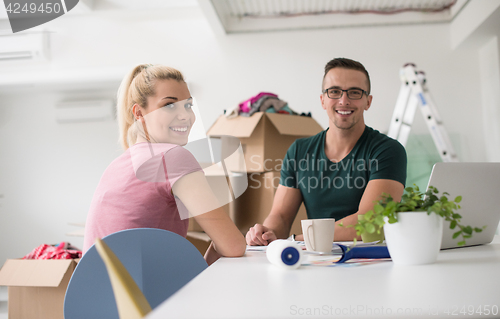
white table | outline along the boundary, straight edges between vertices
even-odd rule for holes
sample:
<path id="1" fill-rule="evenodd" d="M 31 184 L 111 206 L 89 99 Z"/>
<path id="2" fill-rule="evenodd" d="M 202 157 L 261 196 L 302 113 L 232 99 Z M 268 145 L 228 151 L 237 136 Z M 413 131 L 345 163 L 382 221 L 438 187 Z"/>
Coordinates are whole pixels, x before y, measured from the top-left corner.
<path id="1" fill-rule="evenodd" d="M 147 318 L 295 318 L 361 317 L 365 316 L 381 318 L 392 317 L 402 318 L 413 317 L 465 317 L 469 318 L 500 317 L 500 242 L 486 245 L 441 251 L 437 263 L 418 266 L 396 266 L 390 261 L 352 267 L 301 266 L 298 270 L 282 270 L 268 262 L 264 252 L 247 252 L 244 258 L 221 258 L 154 310 Z M 490 316 L 484 315 L 489 310 Z"/>

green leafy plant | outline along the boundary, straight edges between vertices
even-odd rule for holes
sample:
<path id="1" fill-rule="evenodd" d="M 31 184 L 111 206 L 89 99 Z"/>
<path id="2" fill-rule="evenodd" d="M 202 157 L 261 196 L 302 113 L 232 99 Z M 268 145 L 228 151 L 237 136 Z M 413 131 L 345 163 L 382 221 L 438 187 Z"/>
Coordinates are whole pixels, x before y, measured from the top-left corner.
<path id="1" fill-rule="evenodd" d="M 355 224 L 346 226 L 347 227 L 354 227 L 358 236 L 364 233 L 368 233 L 372 234 L 375 232 L 380 233 L 380 230 L 385 223 L 385 217 L 390 224 L 398 222 L 397 213 L 421 211 L 425 212 L 429 215 L 433 213 L 437 214 L 446 220 L 450 222 L 450 229 L 458 229 L 453 235 L 453 239 L 461 236 L 462 240 L 458 242 L 459 247 L 466 244 L 466 239 L 472 237 L 473 232 L 481 232 L 486 226 L 482 228 L 461 225 L 461 220 L 462 216 L 454 211 L 460 208 L 461 196 L 458 196 L 452 201 L 448 199 L 449 193 L 445 192 L 438 198 L 438 190 L 432 186 L 424 193 L 420 191 L 418 186 L 414 185 L 414 187 L 406 187 L 405 193 L 402 197 L 401 202 L 397 202 L 388 194 L 384 193 L 381 200 L 376 202 L 373 209 L 364 214 L 364 218 L 360 220 Z M 356 237 L 353 242 L 356 244 Z"/>

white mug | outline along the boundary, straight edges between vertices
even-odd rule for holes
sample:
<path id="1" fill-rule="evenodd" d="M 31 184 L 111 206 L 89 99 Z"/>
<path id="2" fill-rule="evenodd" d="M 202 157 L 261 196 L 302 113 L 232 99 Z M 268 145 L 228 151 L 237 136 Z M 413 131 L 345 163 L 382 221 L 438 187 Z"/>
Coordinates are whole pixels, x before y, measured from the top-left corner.
<path id="1" fill-rule="evenodd" d="M 305 243 L 308 251 L 323 252 L 331 252 L 334 237 L 335 219 L 329 218 L 324 219 L 309 219 L 301 221 L 302 229 Z"/>

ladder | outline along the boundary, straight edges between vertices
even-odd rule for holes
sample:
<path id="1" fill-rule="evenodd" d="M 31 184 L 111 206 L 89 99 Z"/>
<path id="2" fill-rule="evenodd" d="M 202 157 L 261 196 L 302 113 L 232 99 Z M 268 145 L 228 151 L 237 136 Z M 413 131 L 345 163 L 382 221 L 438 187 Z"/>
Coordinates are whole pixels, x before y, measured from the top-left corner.
<path id="1" fill-rule="evenodd" d="M 390 124 L 388 136 L 397 140 L 404 146 L 406 145 L 411 129 L 417 107 L 419 108 L 422 114 L 443 162 L 458 162 L 458 159 L 442 121 L 432 100 L 426 85 L 425 73 L 421 71 L 416 71 L 414 64 L 408 63 L 400 71 L 400 78 L 402 82 L 400 90 Z"/>

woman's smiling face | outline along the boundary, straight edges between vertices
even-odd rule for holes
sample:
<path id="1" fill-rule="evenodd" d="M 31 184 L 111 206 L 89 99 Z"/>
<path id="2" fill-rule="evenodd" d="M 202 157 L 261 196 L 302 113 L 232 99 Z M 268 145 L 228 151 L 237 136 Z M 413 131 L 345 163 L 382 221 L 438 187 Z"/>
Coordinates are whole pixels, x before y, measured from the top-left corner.
<path id="1" fill-rule="evenodd" d="M 155 85 L 155 92 L 156 94 L 147 98 L 147 108 L 140 108 L 147 132 L 146 136 L 151 142 L 162 143 L 168 143 L 180 145 L 185 145 L 188 141 L 188 135 L 195 121 L 195 115 L 192 109 L 192 98 L 185 82 L 181 82 L 170 79 L 168 80 L 158 80 Z M 142 121 L 135 110 L 136 120 Z"/>

